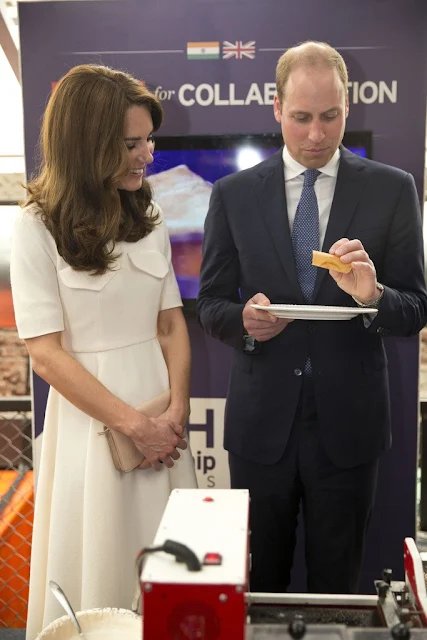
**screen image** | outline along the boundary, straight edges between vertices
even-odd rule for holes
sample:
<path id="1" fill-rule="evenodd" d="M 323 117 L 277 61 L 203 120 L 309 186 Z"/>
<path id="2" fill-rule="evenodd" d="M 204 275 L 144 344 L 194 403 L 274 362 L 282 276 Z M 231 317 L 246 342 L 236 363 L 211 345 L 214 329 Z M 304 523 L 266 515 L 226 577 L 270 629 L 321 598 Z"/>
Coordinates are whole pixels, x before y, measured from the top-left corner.
<path id="1" fill-rule="evenodd" d="M 153 163 L 149 167 L 147 178 L 154 190 L 154 199 L 161 207 L 169 232 L 172 249 L 172 260 L 184 305 L 191 306 L 199 291 L 199 278 L 202 255 L 203 229 L 213 184 L 217 180 L 227 175 L 253 166 L 266 159 L 282 147 L 282 137 L 280 133 L 260 134 L 212 136 L 157 137 Z M 344 135 L 343 144 L 351 151 L 363 157 L 371 157 L 371 132 L 349 132 Z"/>

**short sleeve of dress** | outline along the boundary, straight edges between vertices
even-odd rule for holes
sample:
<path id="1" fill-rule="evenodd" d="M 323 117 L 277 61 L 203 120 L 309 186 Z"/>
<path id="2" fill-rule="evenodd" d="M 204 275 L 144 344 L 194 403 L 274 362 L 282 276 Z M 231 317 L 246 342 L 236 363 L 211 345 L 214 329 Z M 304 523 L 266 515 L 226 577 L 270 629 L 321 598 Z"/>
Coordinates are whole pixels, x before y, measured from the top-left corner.
<path id="1" fill-rule="evenodd" d="M 64 330 L 63 310 L 59 293 L 55 256 L 56 248 L 52 237 L 33 209 L 28 208 L 19 211 L 15 223 L 12 239 L 10 269 L 13 303 L 18 334 L 21 340 Z"/>
<path id="2" fill-rule="evenodd" d="M 172 256 L 171 245 L 168 232 L 163 215 L 157 204 L 156 206 L 159 211 L 162 222 L 161 223 L 163 230 L 163 251 L 169 265 L 169 270 L 164 280 L 162 290 L 160 305 L 160 310 L 164 310 L 177 307 L 182 307 L 183 305 L 172 263 Z"/>

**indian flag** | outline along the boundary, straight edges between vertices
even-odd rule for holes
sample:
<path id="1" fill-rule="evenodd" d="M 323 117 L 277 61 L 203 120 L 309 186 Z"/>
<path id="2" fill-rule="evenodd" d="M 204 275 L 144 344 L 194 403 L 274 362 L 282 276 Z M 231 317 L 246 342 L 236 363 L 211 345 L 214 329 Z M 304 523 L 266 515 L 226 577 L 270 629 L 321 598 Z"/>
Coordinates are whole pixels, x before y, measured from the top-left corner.
<path id="1" fill-rule="evenodd" d="M 220 42 L 187 42 L 187 58 L 193 60 L 220 59 Z"/>

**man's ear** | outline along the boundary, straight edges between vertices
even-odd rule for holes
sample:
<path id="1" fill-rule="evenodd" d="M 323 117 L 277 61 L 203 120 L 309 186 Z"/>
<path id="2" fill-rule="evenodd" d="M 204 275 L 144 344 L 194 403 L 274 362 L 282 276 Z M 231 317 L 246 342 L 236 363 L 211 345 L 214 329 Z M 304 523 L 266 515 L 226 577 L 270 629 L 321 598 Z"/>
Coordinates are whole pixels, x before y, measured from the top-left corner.
<path id="1" fill-rule="evenodd" d="M 279 123 L 281 123 L 281 114 L 282 110 L 279 97 L 278 94 L 275 94 L 273 107 L 275 120 Z"/>

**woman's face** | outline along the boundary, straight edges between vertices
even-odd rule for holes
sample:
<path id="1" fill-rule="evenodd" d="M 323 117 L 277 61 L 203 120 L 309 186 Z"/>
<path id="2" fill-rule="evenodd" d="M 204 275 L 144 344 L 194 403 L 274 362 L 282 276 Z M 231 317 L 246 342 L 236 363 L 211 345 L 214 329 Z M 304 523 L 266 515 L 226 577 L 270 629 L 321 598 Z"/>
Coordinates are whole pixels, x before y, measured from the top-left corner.
<path id="1" fill-rule="evenodd" d="M 133 105 L 129 108 L 125 120 L 125 140 L 129 153 L 129 165 L 130 169 L 128 175 L 123 178 L 118 182 L 117 187 L 127 191 L 135 191 L 141 188 L 143 177 L 145 173 L 146 165 L 153 161 L 154 142 L 153 135 L 153 122 L 149 111 L 145 107 Z"/>

